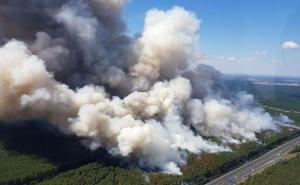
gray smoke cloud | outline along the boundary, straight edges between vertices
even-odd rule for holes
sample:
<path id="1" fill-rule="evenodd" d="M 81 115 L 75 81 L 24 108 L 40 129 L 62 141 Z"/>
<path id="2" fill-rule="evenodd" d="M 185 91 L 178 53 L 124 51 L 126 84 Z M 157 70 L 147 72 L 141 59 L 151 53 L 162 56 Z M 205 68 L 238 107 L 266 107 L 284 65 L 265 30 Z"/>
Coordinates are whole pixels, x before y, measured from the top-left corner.
<path id="1" fill-rule="evenodd" d="M 140 166 L 160 170 L 166 173 L 181 174 L 180 167 L 185 164 L 188 152 L 195 153 L 229 151 L 228 144 L 257 140 L 256 133 L 268 130 L 277 130 L 280 124 L 261 108 L 256 107 L 252 95 L 244 93 L 233 95 L 226 91 L 222 82 L 220 73 L 211 67 L 200 64 L 201 55 L 197 46 L 199 34 L 200 21 L 195 14 L 177 6 L 167 11 L 153 9 L 146 14 L 144 30 L 137 39 L 126 36 L 126 26 L 122 18 L 122 10 L 127 1 L 123 0 L 67 0 L 61 1 L 33 0 L 11 1 L 0 1 L 0 36 L 3 44 L 0 49 L 0 119 L 5 121 L 42 118 L 59 127 L 62 131 L 86 138 L 86 144 L 92 149 L 104 147 L 113 155 L 136 158 Z M 202 137 L 209 136 L 219 138 L 224 144 L 219 145 Z"/>

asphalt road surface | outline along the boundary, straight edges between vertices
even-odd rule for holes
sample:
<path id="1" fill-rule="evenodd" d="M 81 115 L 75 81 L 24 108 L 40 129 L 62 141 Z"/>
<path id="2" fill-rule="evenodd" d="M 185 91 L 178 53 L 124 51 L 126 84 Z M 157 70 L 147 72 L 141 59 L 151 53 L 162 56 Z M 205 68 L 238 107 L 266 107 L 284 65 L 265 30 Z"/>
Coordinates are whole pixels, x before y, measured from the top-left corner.
<path id="1" fill-rule="evenodd" d="M 279 161 L 283 160 L 282 155 L 292 150 L 295 146 L 300 145 L 300 136 L 287 142 L 268 152 L 262 156 L 259 157 L 255 159 L 232 171 L 231 171 L 224 175 L 206 184 L 207 185 L 232 185 L 237 184 L 241 182 L 251 175 L 256 173 L 262 170 L 267 167 L 272 165 Z"/>

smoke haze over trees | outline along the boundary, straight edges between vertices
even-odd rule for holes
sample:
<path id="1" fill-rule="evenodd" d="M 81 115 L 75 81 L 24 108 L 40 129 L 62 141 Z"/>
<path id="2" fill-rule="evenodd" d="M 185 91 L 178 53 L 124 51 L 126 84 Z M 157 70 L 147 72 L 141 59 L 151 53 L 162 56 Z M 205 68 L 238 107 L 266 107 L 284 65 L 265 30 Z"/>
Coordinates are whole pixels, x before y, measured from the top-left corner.
<path id="1" fill-rule="evenodd" d="M 230 151 L 228 144 L 257 140 L 255 134 L 267 130 L 276 130 L 279 126 L 278 122 L 261 108 L 256 106 L 252 95 L 245 93 L 231 94 L 222 83 L 221 74 L 210 66 L 201 64 L 201 55 L 197 46 L 201 21 L 197 18 L 195 14 L 177 6 L 167 11 L 152 9 L 146 14 L 144 30 L 135 39 L 126 35 L 126 25 L 122 17 L 122 9 L 127 0 L 56 0 L 52 1 L 42 0 L 9 0 L 0 2 L 0 37 L 2 45 L 0 51 L 0 119 L 6 121 L 29 119 L 44 119 L 55 125 L 63 131 L 85 138 L 83 142 L 92 150 L 101 147 L 105 148 L 112 155 L 136 159 L 139 166 L 151 169 L 158 169 L 166 173 L 181 174 L 180 167 L 185 164 L 188 153 Z M 217 137 L 222 143 L 218 144 L 206 139 L 208 137 Z"/>

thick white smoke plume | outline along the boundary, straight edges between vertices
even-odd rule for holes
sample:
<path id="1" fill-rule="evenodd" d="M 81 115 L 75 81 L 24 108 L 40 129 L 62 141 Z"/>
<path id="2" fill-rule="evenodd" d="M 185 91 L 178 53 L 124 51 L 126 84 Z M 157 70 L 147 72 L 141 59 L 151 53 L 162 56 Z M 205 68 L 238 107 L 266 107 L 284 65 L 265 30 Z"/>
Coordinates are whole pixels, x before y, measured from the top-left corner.
<path id="1" fill-rule="evenodd" d="M 0 34 L 3 45 L 0 50 L 0 119 L 6 121 L 29 119 L 45 119 L 68 133 L 72 133 L 84 138 L 92 149 L 104 147 L 113 155 L 138 159 L 140 166 L 152 169 L 159 169 L 167 173 L 181 174 L 180 167 L 185 164 L 187 153 L 215 152 L 230 150 L 225 144 L 256 140 L 256 133 L 271 129 L 277 129 L 277 124 L 270 115 L 254 105 L 253 96 L 243 93 L 229 96 L 223 89 L 219 73 L 211 67 L 199 64 L 197 60 L 199 55 L 197 48 L 198 35 L 200 22 L 194 14 L 180 7 L 165 11 L 159 10 L 151 10 L 146 14 L 144 31 L 136 38 L 131 38 L 125 35 L 126 26 L 122 20 L 122 8 L 126 2 L 125 0 L 69 0 L 59 1 L 33 0 L 15 1 L 0 2 L 0 15 L 8 19 L 0 21 Z M 204 139 L 203 136 L 219 138 L 223 142 L 222 146 Z M 37 25 L 30 22 L 35 15 L 40 15 L 42 21 Z M 7 25 L 10 29 L 19 28 L 11 33 L 7 27 L 3 29 L 2 25 Z M 28 24 L 22 33 L 23 25 L 19 20 Z"/>

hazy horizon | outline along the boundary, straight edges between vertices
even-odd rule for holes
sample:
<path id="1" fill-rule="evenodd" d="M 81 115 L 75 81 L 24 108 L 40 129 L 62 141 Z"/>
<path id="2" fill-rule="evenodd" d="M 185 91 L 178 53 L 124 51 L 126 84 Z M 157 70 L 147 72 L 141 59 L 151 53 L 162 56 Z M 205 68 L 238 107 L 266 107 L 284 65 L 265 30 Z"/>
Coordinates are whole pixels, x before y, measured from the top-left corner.
<path id="1" fill-rule="evenodd" d="M 202 58 L 199 62 L 211 65 L 223 73 L 238 73 L 254 75 L 283 76 L 300 76 L 300 51 L 299 47 L 300 39 L 300 1 L 290 0 L 286 1 L 274 0 L 269 0 L 261 1 L 257 0 L 251 1 L 236 1 L 230 0 L 226 1 L 208 0 L 199 1 L 195 0 L 179 1 L 181 0 L 164 0 L 166 1 L 153 0 L 148 2 L 133 0 L 125 6 L 124 18 L 128 24 L 128 32 L 131 36 L 142 32 L 144 24 L 144 17 L 148 9 L 161 9 L 165 10 L 175 6 L 179 6 L 193 12 L 201 21 L 200 27 L 199 42 L 194 44 L 199 45 L 199 51 Z"/>

